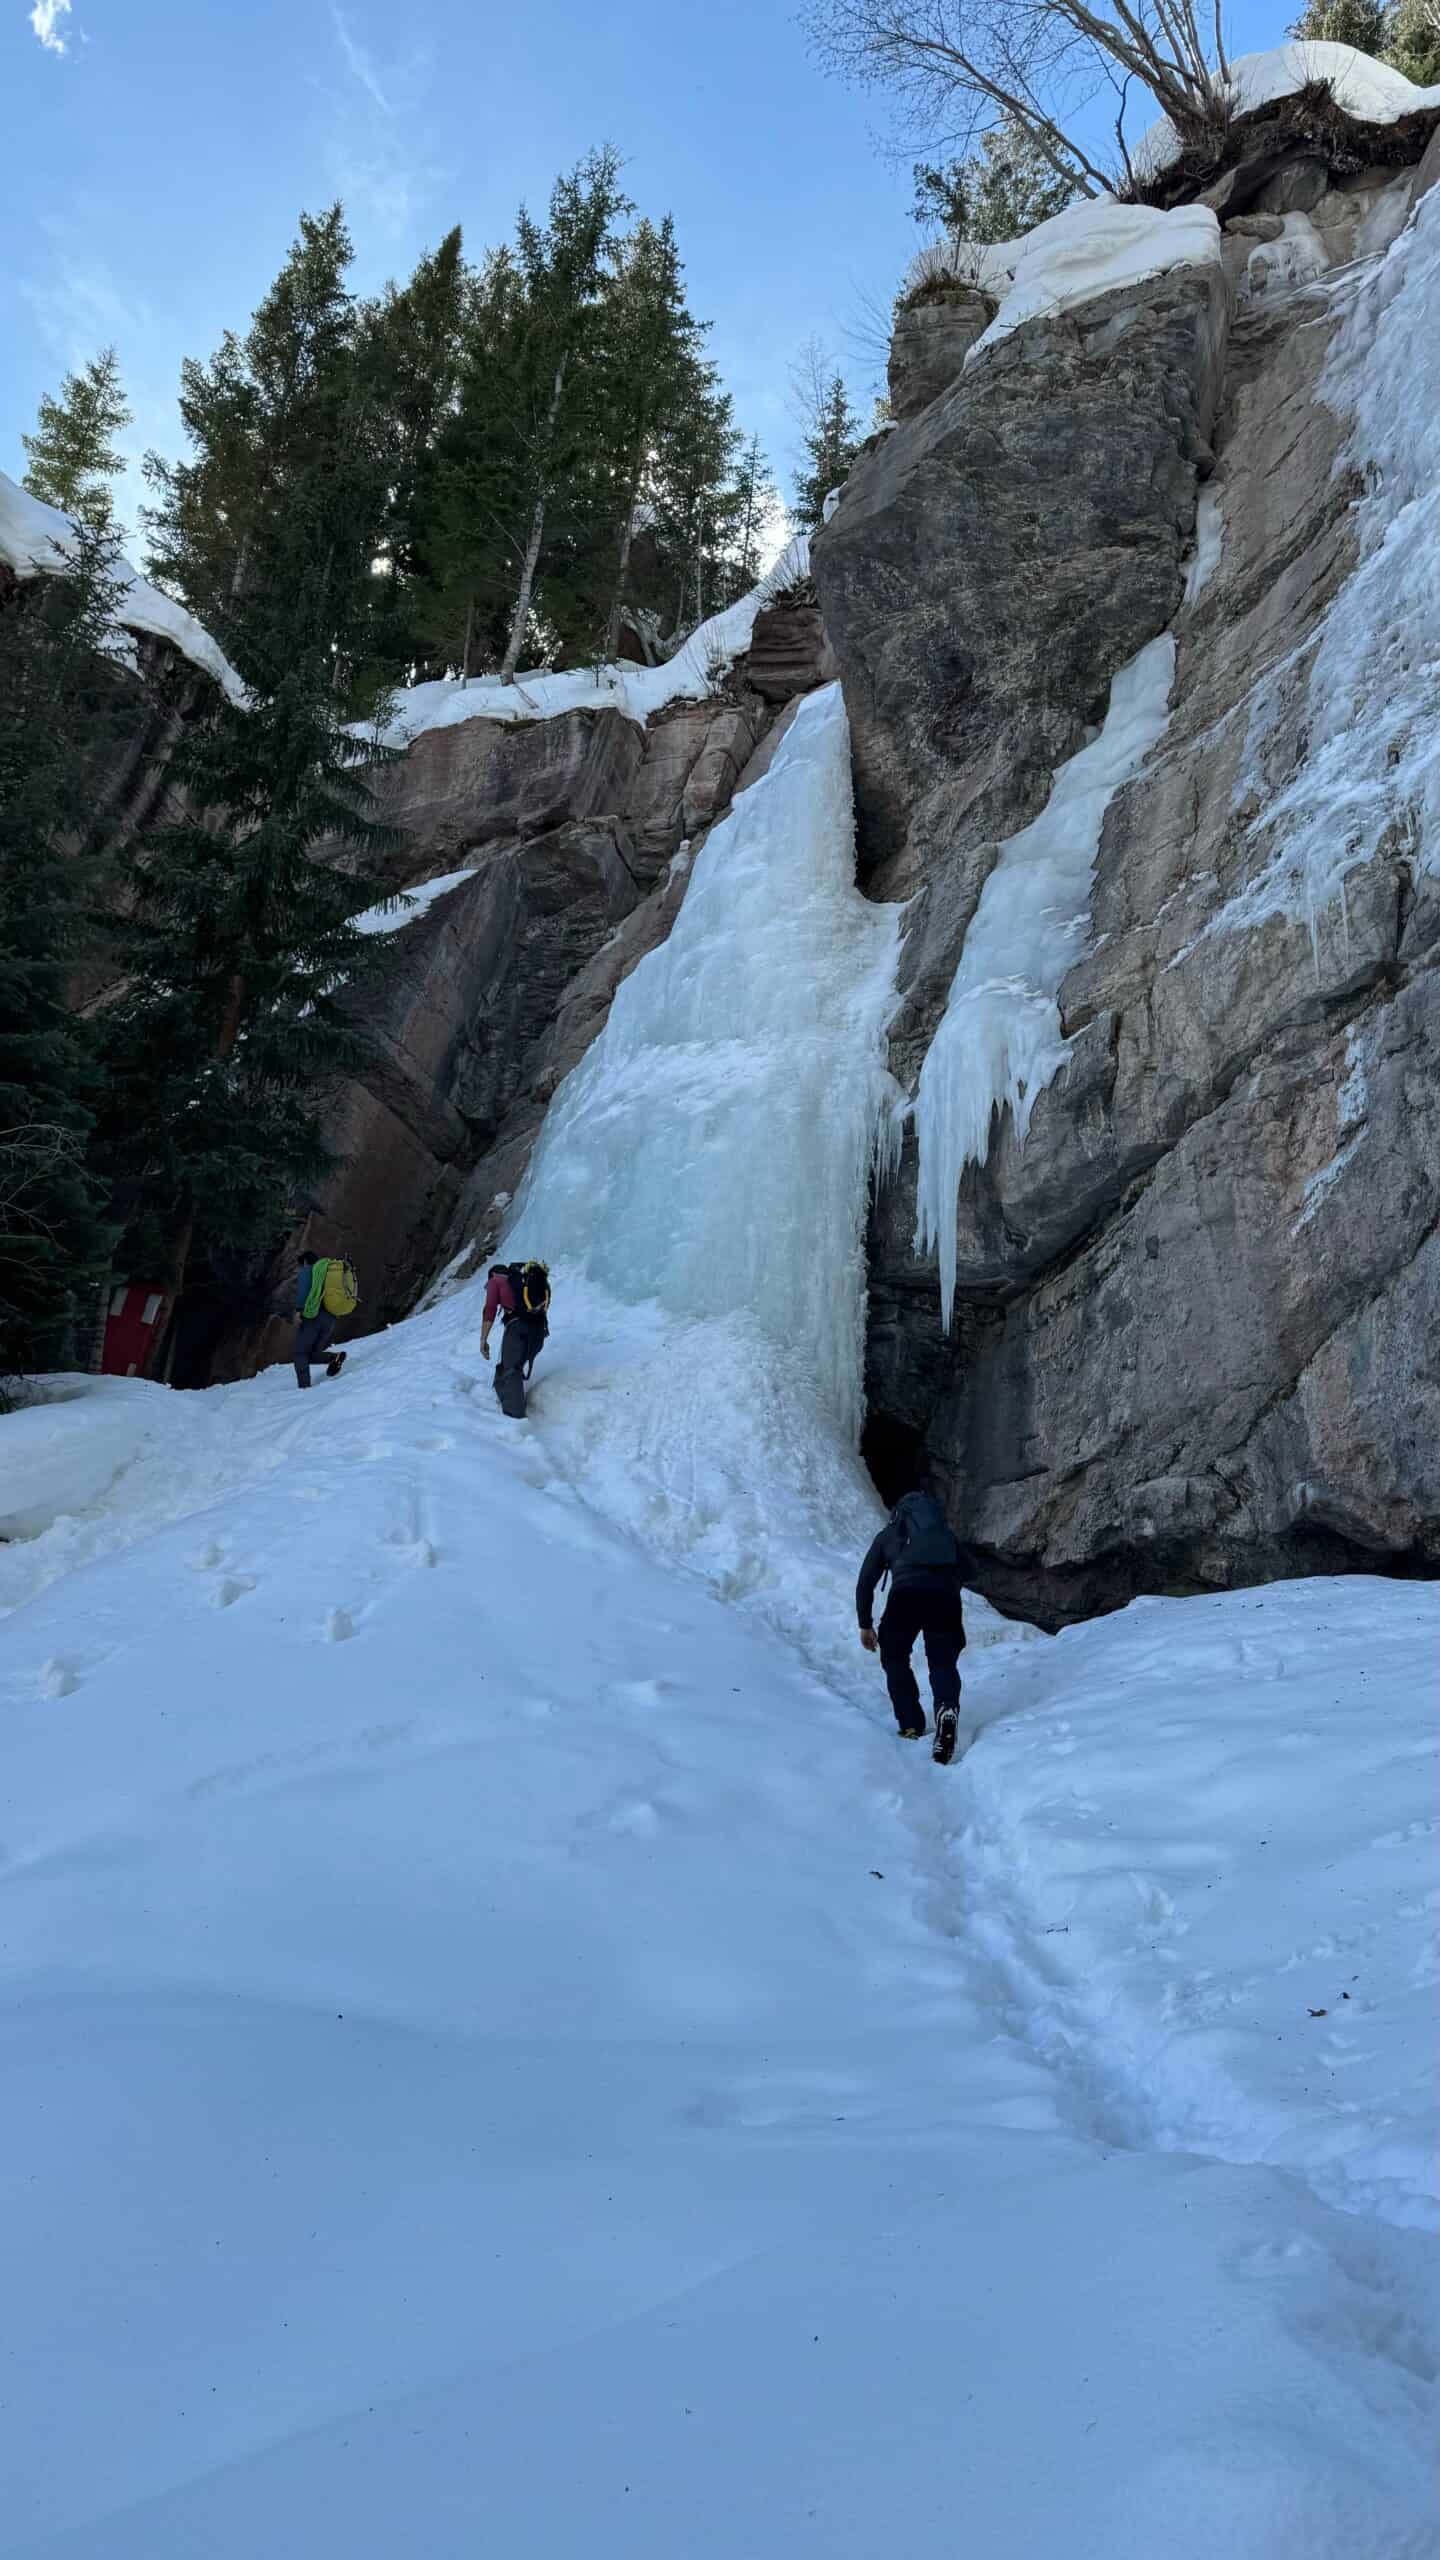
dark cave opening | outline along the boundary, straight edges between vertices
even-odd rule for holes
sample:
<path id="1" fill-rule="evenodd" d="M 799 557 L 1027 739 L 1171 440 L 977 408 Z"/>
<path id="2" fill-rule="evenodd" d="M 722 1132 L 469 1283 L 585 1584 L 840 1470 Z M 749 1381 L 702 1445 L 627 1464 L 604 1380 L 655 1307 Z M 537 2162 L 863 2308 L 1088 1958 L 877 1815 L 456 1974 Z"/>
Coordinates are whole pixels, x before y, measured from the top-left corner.
<path id="1" fill-rule="evenodd" d="M 889 1508 L 924 1481 L 928 1465 L 925 1437 L 918 1427 L 884 1411 L 872 1411 L 866 1418 L 861 1440 L 861 1455 L 883 1503 Z"/>

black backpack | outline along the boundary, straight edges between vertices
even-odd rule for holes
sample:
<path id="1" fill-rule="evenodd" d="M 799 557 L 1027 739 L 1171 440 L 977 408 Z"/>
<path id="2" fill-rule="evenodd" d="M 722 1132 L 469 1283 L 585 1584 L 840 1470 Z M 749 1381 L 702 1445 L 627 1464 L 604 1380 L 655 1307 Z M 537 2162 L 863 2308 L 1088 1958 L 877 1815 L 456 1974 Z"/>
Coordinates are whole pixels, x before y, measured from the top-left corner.
<path id="1" fill-rule="evenodd" d="M 947 1526 L 939 1502 L 926 1495 L 906 1495 L 892 1516 L 892 1524 L 904 1540 L 903 1550 L 892 1569 L 892 1582 L 932 1574 L 937 1575 L 956 1574 L 962 1561 L 959 1544 Z"/>
<path id="2" fill-rule="evenodd" d="M 548 1335 L 548 1312 L 551 1296 L 548 1278 L 548 1265 L 532 1260 L 508 1265 L 491 1266 L 491 1276 L 501 1275 L 509 1281 L 514 1299 L 513 1309 L 502 1314 L 505 1325 L 522 1316 L 530 1326 L 537 1350 Z"/>

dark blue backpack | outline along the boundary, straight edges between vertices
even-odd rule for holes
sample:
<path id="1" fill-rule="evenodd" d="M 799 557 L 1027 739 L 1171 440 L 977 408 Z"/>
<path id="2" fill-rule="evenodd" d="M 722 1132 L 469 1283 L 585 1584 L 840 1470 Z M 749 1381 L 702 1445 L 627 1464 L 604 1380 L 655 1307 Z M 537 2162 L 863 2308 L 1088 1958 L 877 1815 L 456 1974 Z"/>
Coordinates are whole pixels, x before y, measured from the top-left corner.
<path id="1" fill-rule="evenodd" d="M 903 1550 L 892 1568 L 893 1583 L 925 1575 L 952 1575 L 960 1569 L 961 1557 L 959 1544 L 947 1526 L 939 1503 L 929 1495 L 913 1494 L 905 1496 L 892 1515 L 892 1524 L 904 1541 Z"/>

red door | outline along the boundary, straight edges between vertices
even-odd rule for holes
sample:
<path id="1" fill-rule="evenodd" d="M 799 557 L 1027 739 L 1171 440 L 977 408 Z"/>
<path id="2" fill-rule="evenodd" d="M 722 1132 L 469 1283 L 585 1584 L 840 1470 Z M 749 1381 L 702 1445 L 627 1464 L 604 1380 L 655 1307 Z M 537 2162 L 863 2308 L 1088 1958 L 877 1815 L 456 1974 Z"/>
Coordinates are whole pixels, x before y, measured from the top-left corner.
<path id="1" fill-rule="evenodd" d="M 105 1330 L 102 1374 L 130 1376 L 143 1374 L 147 1358 L 166 1320 L 168 1301 L 166 1293 L 145 1284 L 119 1284 L 111 1294 Z"/>

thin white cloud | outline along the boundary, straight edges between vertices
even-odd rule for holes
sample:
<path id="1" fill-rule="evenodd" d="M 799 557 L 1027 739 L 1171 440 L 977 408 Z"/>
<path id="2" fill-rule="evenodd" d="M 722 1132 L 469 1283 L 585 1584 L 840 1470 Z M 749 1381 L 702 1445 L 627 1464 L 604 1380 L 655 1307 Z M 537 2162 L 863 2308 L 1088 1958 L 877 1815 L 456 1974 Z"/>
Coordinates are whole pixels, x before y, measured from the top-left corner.
<path id="1" fill-rule="evenodd" d="M 64 56 L 68 51 L 68 39 L 61 31 L 60 22 L 72 14 L 72 0 L 35 0 L 29 15 L 31 26 L 42 47 L 57 56 Z"/>
<path id="2" fill-rule="evenodd" d="M 337 6 L 332 8 L 332 17 L 337 37 L 348 68 L 352 76 L 367 93 L 380 111 L 388 117 L 393 117 L 395 109 L 383 86 L 372 57 L 358 42 L 343 12 Z"/>
<path id="3" fill-rule="evenodd" d="M 330 19 L 346 77 L 338 86 L 315 80 L 330 109 L 325 155 L 330 177 L 350 212 L 368 227 L 393 241 L 407 238 L 419 219 L 421 207 L 442 175 L 425 150 L 426 104 L 433 71 L 431 55 L 423 48 L 393 59 L 380 60 L 358 39 L 348 14 L 333 0 Z"/>

